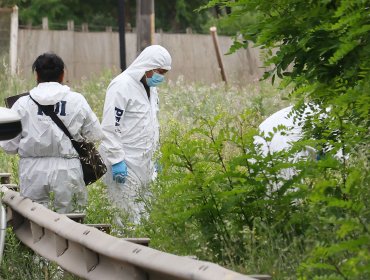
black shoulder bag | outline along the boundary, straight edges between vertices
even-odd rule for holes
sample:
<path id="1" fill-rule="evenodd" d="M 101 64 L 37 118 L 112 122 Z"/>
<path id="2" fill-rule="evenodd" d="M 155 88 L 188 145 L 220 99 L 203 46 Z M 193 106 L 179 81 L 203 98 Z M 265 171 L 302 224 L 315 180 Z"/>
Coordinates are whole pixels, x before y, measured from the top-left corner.
<path id="1" fill-rule="evenodd" d="M 55 113 L 53 105 L 41 105 L 30 96 L 30 97 L 39 107 L 45 115 L 49 116 L 64 133 L 69 137 L 71 141 L 73 146 L 79 155 L 79 157 L 82 167 L 84 179 L 85 184 L 88 185 L 93 183 L 103 176 L 106 173 L 107 169 L 105 164 L 99 153 L 95 147 L 93 143 L 84 141 L 80 142 L 74 140 L 72 136 L 62 121 L 58 117 Z"/>

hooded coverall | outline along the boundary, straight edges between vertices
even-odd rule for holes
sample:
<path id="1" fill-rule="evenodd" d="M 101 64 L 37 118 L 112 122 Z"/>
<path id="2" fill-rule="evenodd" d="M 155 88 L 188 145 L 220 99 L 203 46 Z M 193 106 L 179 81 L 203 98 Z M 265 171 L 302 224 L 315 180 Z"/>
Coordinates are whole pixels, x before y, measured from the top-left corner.
<path id="1" fill-rule="evenodd" d="M 109 196 L 116 206 L 127 211 L 135 222 L 139 221 L 144 205 L 140 200 L 146 196 L 148 186 L 151 181 L 154 171 L 153 156 L 157 148 L 159 140 L 159 126 L 157 115 L 159 108 L 159 101 L 156 87 L 150 87 L 150 93 L 149 97 L 141 80 L 147 71 L 157 69 L 171 70 L 171 57 L 166 49 L 158 45 L 153 45 L 144 49 L 141 53 L 125 71 L 112 80 L 107 89 L 102 122 L 102 127 L 106 137 L 102 142 L 100 148 L 101 154 L 105 159 L 108 170 L 103 180 L 107 183 Z M 112 165 L 122 161 L 126 162 L 128 173 L 124 184 L 114 181 L 112 177 Z"/>
<path id="2" fill-rule="evenodd" d="M 46 207 L 53 206 L 58 213 L 68 213 L 78 210 L 77 208 L 84 205 L 87 200 L 87 192 L 83 178 L 82 168 L 76 151 L 67 135 L 53 122 L 49 116 L 44 115 L 32 99 L 28 95 L 18 99 L 12 107 L 21 117 L 22 133 L 12 140 L 1 142 L 1 146 L 7 153 L 18 153 L 20 157 L 19 168 L 20 194 Z M 97 141 L 102 139 L 103 135 L 99 121 L 85 99 L 81 94 L 71 91 L 69 87 L 55 82 L 40 83 L 29 92 L 32 98 L 42 105 L 54 105 L 55 112 L 65 125 L 75 140 L 80 141 L 84 138 L 88 141 Z M 51 192 L 54 197 L 50 202 Z"/>
<path id="3" fill-rule="evenodd" d="M 312 113 L 308 106 L 302 116 L 302 121 L 295 121 L 295 116 L 292 112 L 294 106 L 289 106 L 278 111 L 270 116 L 259 125 L 259 129 L 265 136 L 269 136 L 269 133 L 273 133 L 272 140 L 267 142 L 264 138 L 257 136 L 254 139 L 255 145 L 259 145 L 263 156 L 267 156 L 269 152 L 272 154 L 283 150 L 287 150 L 291 147 L 293 143 L 301 139 L 303 135 L 302 127 L 307 115 Z M 295 162 L 300 159 L 305 158 L 310 158 L 314 159 L 316 156 L 316 151 L 311 147 L 306 146 L 305 149 L 295 154 L 291 161 Z M 279 175 L 286 180 L 290 179 L 296 174 L 296 170 L 293 168 L 286 168 L 281 170 Z M 285 126 L 284 133 L 280 130 L 274 133 L 274 128 L 276 128 L 280 125 Z M 274 189 L 279 189 L 280 186 L 275 186 Z"/>
<path id="4" fill-rule="evenodd" d="M 302 127 L 294 123 L 293 116 L 289 116 L 294 106 L 289 106 L 278 111 L 273 114 L 263 121 L 259 126 L 259 130 L 267 136 L 269 132 L 274 133 L 273 139 L 268 143 L 262 138 L 258 137 L 254 140 L 262 145 L 262 150 L 264 155 L 266 156 L 268 152 L 275 152 L 280 151 L 284 149 L 288 149 L 292 143 L 298 141 L 302 136 Z M 286 126 L 286 128 L 284 135 L 279 131 L 275 132 L 272 130 L 280 125 Z"/>

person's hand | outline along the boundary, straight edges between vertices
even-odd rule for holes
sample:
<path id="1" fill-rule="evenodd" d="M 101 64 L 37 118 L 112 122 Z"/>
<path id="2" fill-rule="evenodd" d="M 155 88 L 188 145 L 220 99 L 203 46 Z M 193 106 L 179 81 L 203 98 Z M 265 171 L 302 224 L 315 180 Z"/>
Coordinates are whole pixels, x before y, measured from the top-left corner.
<path id="1" fill-rule="evenodd" d="M 113 180 L 117 182 L 117 183 L 124 184 L 128 173 L 127 172 L 127 166 L 125 162 L 123 161 L 120 162 L 112 165 L 112 170 Z"/>
<path id="2" fill-rule="evenodd" d="M 157 161 L 159 160 L 155 161 L 154 165 L 154 169 L 157 173 L 161 173 L 163 169 L 163 168 L 159 161 Z"/>

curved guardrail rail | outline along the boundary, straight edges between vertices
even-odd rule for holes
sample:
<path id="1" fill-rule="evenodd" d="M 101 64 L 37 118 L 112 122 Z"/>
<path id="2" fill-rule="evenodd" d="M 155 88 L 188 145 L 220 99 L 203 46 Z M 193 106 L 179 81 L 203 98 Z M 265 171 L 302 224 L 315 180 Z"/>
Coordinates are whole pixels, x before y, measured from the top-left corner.
<path id="1" fill-rule="evenodd" d="M 6 211 L 1 202 L 0 205 L 0 263 L 1 263 L 3 255 L 4 247 L 5 243 L 6 227 L 7 227 L 6 220 Z"/>
<path id="2" fill-rule="evenodd" d="M 232 271 L 212 263 L 174 255 L 166 253 L 141 245 L 133 243 L 108 235 L 96 229 L 73 221 L 64 215 L 56 213 L 26 198 L 21 197 L 19 193 L 2 186 L 1 191 L 3 195 L 2 200 L 7 206 L 7 220 L 11 222 L 14 232 L 22 242 L 40 255 L 55 262 L 65 270 L 85 279 L 108 279 L 163 280 L 197 279 L 202 280 L 251 280 L 255 278 Z"/>

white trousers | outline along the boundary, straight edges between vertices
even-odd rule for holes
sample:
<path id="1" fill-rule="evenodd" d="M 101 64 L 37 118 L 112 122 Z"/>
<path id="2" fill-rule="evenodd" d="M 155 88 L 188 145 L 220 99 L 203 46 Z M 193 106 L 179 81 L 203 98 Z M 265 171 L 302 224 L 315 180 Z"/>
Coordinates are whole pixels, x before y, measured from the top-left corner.
<path id="1" fill-rule="evenodd" d="M 23 196 L 54 210 L 59 213 L 65 213 L 80 212 L 82 207 L 86 205 L 87 199 L 87 190 L 83 179 L 83 175 L 80 160 L 76 158 L 69 159 L 53 157 L 40 157 L 38 158 L 21 158 L 19 163 L 20 193 Z"/>

